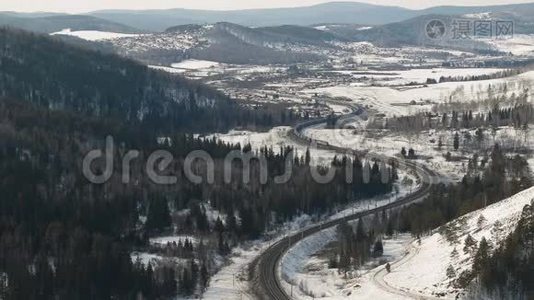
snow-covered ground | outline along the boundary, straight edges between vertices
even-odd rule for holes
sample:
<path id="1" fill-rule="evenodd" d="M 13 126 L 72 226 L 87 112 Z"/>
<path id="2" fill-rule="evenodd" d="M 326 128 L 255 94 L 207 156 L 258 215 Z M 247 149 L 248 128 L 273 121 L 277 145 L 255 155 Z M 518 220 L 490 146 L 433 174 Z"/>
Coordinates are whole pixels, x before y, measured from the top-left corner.
<path id="1" fill-rule="evenodd" d="M 187 240 L 193 244 L 197 244 L 198 242 L 197 238 L 195 236 L 185 235 L 174 235 L 170 236 L 166 236 L 150 238 L 149 241 L 150 244 L 155 246 L 162 247 L 166 246 L 169 243 L 177 243 L 177 245 L 180 241 L 182 244 Z"/>
<path id="2" fill-rule="evenodd" d="M 421 245 L 417 241 L 412 244 L 414 253 L 409 260 L 398 266 L 393 266 L 392 272 L 384 276 L 386 283 L 397 288 L 427 295 L 445 294 L 453 299 L 458 291 L 451 286 L 451 282 L 459 276 L 462 272 L 471 268 L 475 251 L 464 252 L 464 241 L 469 233 L 478 244 L 484 236 L 494 250 L 515 227 L 525 205 L 531 204 L 532 199 L 534 199 L 534 188 L 530 188 L 509 198 L 480 210 L 473 212 L 443 226 L 432 235 L 421 239 Z M 454 276 L 450 279 L 446 273 L 450 265 L 454 270 Z"/>
<path id="3" fill-rule="evenodd" d="M 349 74 L 356 78 L 364 79 L 364 78 L 369 80 L 375 84 L 388 86 L 403 85 L 411 83 L 425 84 L 428 78 L 439 81 L 440 77 L 474 76 L 481 75 L 490 75 L 502 71 L 502 69 L 492 68 L 429 68 L 427 69 L 417 69 L 393 71 L 375 71 L 371 72 L 367 71 L 334 71 L 339 73 Z"/>
<path id="4" fill-rule="evenodd" d="M 460 180 L 463 173 L 465 173 L 467 160 L 465 161 L 447 162 L 443 156 L 447 151 L 451 151 L 455 155 L 461 155 L 461 153 L 455 153 L 452 149 L 454 132 L 445 132 L 425 131 L 415 135 L 405 135 L 389 132 L 380 133 L 371 131 L 363 131 L 356 129 L 325 129 L 324 126 L 306 129 L 305 134 L 310 137 L 317 140 L 325 141 L 332 145 L 355 149 L 366 150 L 370 149 L 374 152 L 390 156 L 398 156 L 403 147 L 407 150 L 413 148 L 417 155 L 425 156 L 418 161 L 443 174 L 453 180 Z M 438 137 L 442 137 L 443 146 L 442 150 L 437 150 Z"/>
<path id="5" fill-rule="evenodd" d="M 284 278 L 283 284 L 287 293 L 293 295 L 293 299 L 326 299 L 330 300 L 341 299 L 410 299 L 399 295 L 390 293 L 372 282 L 372 277 L 376 271 L 383 268 L 375 266 L 396 260 L 403 256 L 406 248 L 413 239 L 408 235 L 401 235 L 394 238 L 383 239 L 384 253 L 381 258 L 372 260 L 360 270 L 343 274 L 337 269 L 328 269 L 328 257 L 318 254 L 325 246 L 336 239 L 336 228 L 330 228 L 310 237 L 296 244 L 284 257 L 281 263 L 281 277 Z"/>
<path id="6" fill-rule="evenodd" d="M 135 251 L 130 254 L 131 259 L 133 263 L 137 263 L 139 261 L 142 265 L 147 266 L 150 264 L 153 267 L 157 266 L 161 264 L 172 264 L 181 265 L 185 264 L 189 260 L 176 257 L 163 256 L 156 254 L 144 252 L 139 252 Z"/>
<path id="7" fill-rule="evenodd" d="M 296 154 L 300 156 L 303 156 L 308 148 L 310 149 L 312 163 L 317 164 L 323 164 L 331 162 L 336 153 L 329 151 L 317 149 L 309 145 L 303 145 L 293 142 L 288 135 L 292 127 L 282 126 L 273 128 L 267 132 L 257 132 L 232 130 L 225 134 L 214 134 L 209 137 L 214 137 L 228 143 L 245 145 L 250 143 L 253 149 L 257 150 L 265 146 L 272 147 L 275 152 L 279 151 L 281 147 L 290 146 L 294 147 Z"/>
<path id="8" fill-rule="evenodd" d="M 433 235 L 421 239 L 420 244 L 407 234 L 384 240 L 384 256 L 379 262 L 383 266 L 373 267 L 345 275 L 339 273 L 337 269 L 328 269 L 327 258 L 317 255 L 326 245 L 335 240 L 336 233 L 334 229 L 325 230 L 296 244 L 282 260 L 281 276 L 284 280 L 284 287 L 288 293 L 292 293 L 294 299 L 411 299 L 415 298 L 424 299 L 454 299 L 458 292 L 450 283 L 464 271 L 471 268 L 474 251 L 464 252 L 464 241 L 469 233 L 478 243 L 484 236 L 494 248 L 514 229 L 525 205 L 530 204 L 534 196 L 534 188 L 531 188 L 505 200 L 466 215 L 437 229 Z M 383 263 L 393 261 L 391 274 L 384 271 Z M 454 270 L 455 275 L 452 279 L 446 275 L 450 265 Z"/>
<path id="9" fill-rule="evenodd" d="M 246 277 L 246 266 L 256 257 L 271 244 L 278 239 L 297 231 L 311 224 L 309 217 L 304 216 L 288 224 L 284 230 L 280 230 L 274 234 L 275 238 L 269 241 L 258 241 L 254 246 L 250 247 L 245 250 L 241 248 L 234 250 L 232 258 L 228 265 L 224 267 L 212 278 L 210 286 L 204 296 L 205 299 L 247 299 L 253 299 L 249 292 L 247 292 L 248 284 Z M 290 145 L 296 147 L 296 151 L 302 156 L 305 152 L 307 147 L 292 142 L 287 135 L 291 127 L 277 127 L 267 132 L 231 131 L 227 134 L 215 134 L 214 136 L 226 142 L 245 144 L 250 143 L 253 149 L 258 149 L 264 146 L 272 146 L 275 152 L 282 146 Z M 345 207 L 335 208 L 335 213 L 327 217 L 329 219 L 339 218 L 360 211 L 369 209 L 371 207 L 382 206 L 416 189 L 419 183 L 412 174 L 407 174 L 403 170 L 399 170 L 399 175 L 401 179 L 410 178 L 410 180 L 400 182 L 397 189 L 389 195 L 351 204 Z M 329 162 L 336 154 L 329 151 L 315 149 L 311 146 L 310 151 L 313 163 L 322 164 Z"/>
<path id="10" fill-rule="evenodd" d="M 230 258 L 226 265 L 211 278 L 209 286 L 201 298 L 209 300 L 229 299 L 227 300 L 238 299 L 256 299 L 249 289 L 248 272 L 247 266 L 264 250 L 271 244 L 268 242 L 257 242 L 250 245 L 245 245 L 233 250 Z"/>
<path id="11" fill-rule="evenodd" d="M 487 43 L 491 44 L 498 50 L 503 52 L 507 52 L 511 53 L 515 55 L 524 55 L 526 56 L 534 54 L 534 35 L 515 34 L 512 38 L 504 39 L 496 39 L 487 41 Z"/>
<path id="12" fill-rule="evenodd" d="M 334 98 L 338 97 L 347 98 L 353 102 L 373 109 L 389 116 L 398 115 L 407 115 L 415 113 L 419 111 L 426 111 L 430 110 L 433 104 L 455 101 L 461 102 L 480 101 L 487 99 L 488 95 L 488 87 L 492 86 L 493 95 L 505 95 L 509 96 L 513 93 L 518 95 L 531 85 L 534 80 L 534 71 L 531 71 L 511 77 L 480 81 L 450 82 L 402 89 L 398 89 L 391 87 L 385 87 L 369 86 L 361 84 L 339 85 L 335 86 L 304 90 L 299 93 L 304 97 L 311 97 L 316 94 Z M 418 105 L 410 105 L 411 101 L 415 101 Z M 529 96 L 532 97 L 533 92 L 529 89 Z M 506 89 L 504 89 L 504 84 L 506 84 Z"/>
<path id="13" fill-rule="evenodd" d="M 263 240 L 256 240 L 240 247 L 234 249 L 228 262 L 211 278 L 209 286 L 202 299 L 212 299 L 216 300 L 223 299 L 233 300 L 242 299 L 256 299 L 251 290 L 251 283 L 248 278 L 248 266 L 252 261 L 272 244 L 288 235 L 294 234 L 314 224 L 311 217 L 304 215 L 267 233 L 272 238 Z M 337 219 L 356 212 L 366 210 L 372 207 L 383 206 L 408 193 L 413 189 L 417 188 L 418 183 L 414 180 L 409 186 L 403 185 L 399 189 L 399 193 L 393 192 L 388 195 L 379 197 L 356 203 L 350 204 L 345 207 L 337 209 L 337 213 L 327 216 L 323 216 L 323 220 Z M 316 249 L 320 249 L 320 244 L 324 245 L 335 236 L 335 229 L 328 229 L 318 236 L 325 239 L 319 238 L 315 235 L 299 243 L 303 245 L 314 244 Z M 393 241 L 385 243 L 385 256 L 390 260 L 395 259 L 402 247 L 398 245 L 405 242 Z M 293 255 L 302 256 L 301 251 L 310 251 L 305 249 L 297 250 L 294 249 L 284 259 L 292 261 L 291 265 L 284 263 L 288 268 L 283 272 L 289 272 L 296 276 L 300 276 L 296 270 L 297 264 Z"/>
<path id="14" fill-rule="evenodd" d="M 172 64 L 171 67 L 177 69 L 194 70 L 212 68 L 216 67 L 220 64 L 217 62 L 202 60 L 191 59 L 189 60 L 185 60 L 181 62 Z"/>
<path id="15" fill-rule="evenodd" d="M 149 65 L 148 67 L 152 69 L 158 70 L 174 74 L 181 74 L 187 71 L 188 70 L 183 69 L 179 69 L 170 67 L 161 66 Z"/>
<path id="16" fill-rule="evenodd" d="M 109 40 L 119 38 L 141 36 L 138 34 L 128 34 L 112 32 L 97 31 L 91 30 L 75 31 L 71 31 L 71 29 L 64 29 L 60 31 L 49 34 L 52 35 L 65 35 L 74 36 L 85 40 L 92 41 Z"/>

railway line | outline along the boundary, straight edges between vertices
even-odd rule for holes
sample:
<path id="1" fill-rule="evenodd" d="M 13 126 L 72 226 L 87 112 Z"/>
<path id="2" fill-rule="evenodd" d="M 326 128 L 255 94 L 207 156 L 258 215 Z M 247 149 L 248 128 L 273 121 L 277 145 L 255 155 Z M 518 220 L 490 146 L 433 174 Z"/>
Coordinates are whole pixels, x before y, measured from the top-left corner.
<path id="1" fill-rule="evenodd" d="M 394 160 L 400 168 L 415 170 L 417 176 L 421 183 L 418 189 L 410 194 L 396 201 L 386 205 L 365 211 L 359 212 L 342 218 L 329 221 L 313 226 L 295 234 L 281 239 L 272 245 L 253 261 L 249 267 L 255 275 L 255 292 L 259 299 L 280 300 L 287 300 L 291 298 L 284 289 L 280 281 L 278 267 L 280 261 L 286 252 L 296 243 L 322 230 L 336 226 L 346 221 L 352 221 L 367 216 L 372 215 L 383 210 L 388 210 L 401 207 L 405 205 L 423 200 L 430 193 L 432 185 L 436 184 L 439 175 L 435 172 L 427 168 L 412 161 L 400 160 L 396 158 L 369 152 L 363 152 L 332 145 L 323 141 L 315 141 L 304 135 L 303 132 L 306 128 L 319 125 L 326 122 L 326 118 L 306 121 L 295 126 L 289 135 L 295 142 L 300 143 L 312 144 L 319 149 L 328 150 L 344 154 L 351 154 L 363 156 L 368 159 L 375 159 L 389 161 Z M 351 106 L 352 112 L 339 118 L 349 118 L 363 113 L 364 111 L 361 107 Z"/>

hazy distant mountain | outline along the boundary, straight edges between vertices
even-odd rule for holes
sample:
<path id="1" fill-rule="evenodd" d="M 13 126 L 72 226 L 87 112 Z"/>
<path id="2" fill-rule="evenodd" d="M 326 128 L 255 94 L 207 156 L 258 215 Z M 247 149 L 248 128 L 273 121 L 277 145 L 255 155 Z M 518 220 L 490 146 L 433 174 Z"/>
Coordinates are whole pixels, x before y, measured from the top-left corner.
<path id="1" fill-rule="evenodd" d="M 464 7 L 460 6 L 442 6 L 430 8 L 423 10 L 419 10 L 419 15 L 433 14 L 450 15 L 462 15 L 467 14 L 488 13 L 486 12 L 495 13 L 509 13 L 518 17 L 532 19 L 534 19 L 534 3 L 525 3 L 523 4 L 497 5 L 493 6 L 468 6 Z"/>
<path id="2" fill-rule="evenodd" d="M 198 24 L 224 22 L 229 22 L 247 26 L 299 25 L 307 25 L 319 23 L 344 23 L 381 24 L 404 20 L 416 15 L 415 11 L 397 7 L 350 2 L 334 2 L 307 7 L 262 9 L 227 11 L 213 11 L 180 9 L 135 11 L 119 10 L 98 11 L 91 13 L 91 15 L 148 30 L 161 31 L 171 26 L 187 24 Z"/>
<path id="3" fill-rule="evenodd" d="M 50 33 L 59 31 L 63 29 L 69 28 L 74 31 L 79 30 L 92 30 L 129 33 L 141 32 L 141 30 L 111 21 L 91 16 L 83 15 L 50 14 L 46 13 L 23 14 L 8 12 L 2 12 L 0 15 L 0 26 L 8 26 L 15 27 L 31 31 L 45 33 Z"/>
<path id="4" fill-rule="evenodd" d="M 139 31 L 153 31 L 160 32 L 170 27 L 191 24 L 210 24 L 225 22 L 247 26 L 258 27 L 288 25 L 296 25 L 307 26 L 315 24 L 354 24 L 381 25 L 405 21 L 419 16 L 436 14 L 445 15 L 458 15 L 487 13 L 500 14 L 505 14 L 523 22 L 534 21 L 534 3 L 493 6 L 462 7 L 458 6 L 442 6 L 419 10 L 413 10 L 392 6 L 384 6 L 354 2 L 332 2 L 306 7 L 219 11 L 180 9 L 146 10 L 110 10 L 96 11 L 83 16 L 48 13 L 47 12 L 29 13 L 0 12 L 0 25 L 9 25 L 35 31 L 46 32 L 56 31 L 69 27 L 75 30 L 95 30 L 112 31 L 128 33 Z"/>
<path id="5" fill-rule="evenodd" d="M 306 7 L 245 10 L 225 11 L 214 11 L 179 9 L 134 11 L 128 10 L 116 10 L 98 11 L 91 13 L 91 15 L 121 23 L 134 27 L 155 31 L 160 31 L 172 26 L 188 24 L 201 24 L 223 22 L 229 22 L 247 26 L 303 25 L 305 26 L 323 23 L 380 25 L 404 21 L 418 16 L 434 14 L 449 15 L 459 15 L 491 12 L 496 13 L 508 13 L 525 20 L 534 20 L 534 3 L 493 6 L 464 7 L 456 6 L 443 6 L 420 10 L 413 10 L 391 6 L 383 6 L 354 2 L 332 2 Z"/>

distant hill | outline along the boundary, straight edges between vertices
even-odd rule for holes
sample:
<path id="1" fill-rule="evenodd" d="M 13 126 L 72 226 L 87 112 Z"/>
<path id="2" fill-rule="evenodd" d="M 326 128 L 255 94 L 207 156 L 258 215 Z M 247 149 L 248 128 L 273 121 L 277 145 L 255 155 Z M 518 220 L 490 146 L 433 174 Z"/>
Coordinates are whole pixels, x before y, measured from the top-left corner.
<path id="1" fill-rule="evenodd" d="M 477 15 L 447 15 L 429 14 L 412 18 L 404 21 L 381 25 L 365 27 L 348 24 L 326 24 L 321 26 L 323 30 L 337 36 L 340 36 L 350 40 L 370 42 L 378 46 L 390 47 L 407 46 L 416 46 L 439 47 L 470 51 L 492 52 L 492 48 L 482 40 L 471 39 L 469 40 L 456 40 L 452 38 L 453 19 L 458 18 L 476 20 Z M 510 13 L 488 13 L 485 15 L 497 20 L 510 20 L 514 21 L 515 34 L 534 34 L 534 23 L 526 21 L 521 17 Z M 446 30 L 446 36 L 442 39 L 429 39 L 425 31 L 427 24 L 433 20 L 439 20 L 444 22 Z"/>
<path id="2" fill-rule="evenodd" d="M 213 11 L 180 9 L 135 11 L 123 10 L 94 11 L 90 15 L 153 31 L 161 31 L 172 26 L 188 24 L 199 24 L 223 22 L 228 22 L 248 26 L 306 25 L 321 23 L 346 23 L 379 24 L 404 20 L 413 17 L 416 13 L 410 10 L 398 7 L 393 7 L 351 2 L 334 2 L 307 7 L 262 9 L 227 11 Z"/>
<path id="3" fill-rule="evenodd" d="M 478 14 L 483 13 L 510 13 L 518 17 L 527 19 L 534 20 L 534 3 L 524 3 L 522 4 L 496 5 L 490 6 L 442 6 L 434 7 L 422 10 L 419 11 L 419 15 L 433 14 L 450 15 Z"/>
<path id="4" fill-rule="evenodd" d="M 82 16 L 51 13 L 46 12 L 32 13 L 0 12 L 0 25 L 8 25 L 33 31 L 49 33 L 67 28 L 75 30 L 92 30 L 109 31 L 125 33 L 149 32 L 162 32 L 168 28 L 183 25 L 195 24 L 200 25 L 224 22 L 253 27 L 270 27 L 284 25 L 290 25 L 309 26 L 315 24 L 356 24 L 374 26 L 400 22 L 426 15 L 456 15 L 491 13 L 495 15 L 501 15 L 512 16 L 514 20 L 519 20 L 522 26 L 529 22 L 534 22 L 534 3 L 487 6 L 441 6 L 420 10 L 413 10 L 392 6 L 385 6 L 354 2 L 332 2 L 317 5 L 302 7 L 221 11 L 182 9 L 136 10 L 105 10 L 92 12 Z"/>
<path id="5" fill-rule="evenodd" d="M 332 34 L 311 28 L 290 25 L 275 27 L 267 27 L 253 28 L 226 22 L 221 22 L 211 25 L 180 25 L 169 28 L 162 33 L 110 40 L 108 43 L 113 45 L 118 53 L 151 64 L 165 65 L 191 58 L 228 63 L 243 64 L 287 64 L 322 60 L 326 58 L 313 52 L 309 47 L 329 48 L 334 47 L 327 42 L 339 39 Z"/>
<path id="6" fill-rule="evenodd" d="M 68 28 L 72 29 L 73 31 L 82 30 L 91 30 L 126 33 L 132 33 L 143 32 L 141 30 L 111 21 L 91 16 L 85 15 L 45 14 L 47 13 L 28 14 L 23 14 L 7 12 L 3 13 L 0 13 L 0 26 L 8 26 L 41 33 L 53 33 Z"/>
<path id="7" fill-rule="evenodd" d="M 413 10 L 392 6 L 384 6 L 354 2 L 332 2 L 306 7 L 220 11 L 194 10 L 184 9 L 150 10 L 133 11 L 129 10 L 109 10 L 92 12 L 90 15 L 135 27 L 153 31 L 162 31 L 169 27 L 187 24 L 200 24 L 226 22 L 255 27 L 286 25 L 299 25 L 306 26 L 324 23 L 381 25 L 403 21 L 420 16 L 437 14 L 444 15 L 459 15 L 491 12 L 496 13 L 509 13 L 523 20 L 534 20 L 534 3 L 491 6 L 464 7 L 460 6 L 442 6 L 419 10 Z"/>
<path id="8" fill-rule="evenodd" d="M 161 32 L 170 27 L 182 25 L 194 24 L 201 25 L 225 22 L 254 27 L 265 27 L 285 25 L 292 25 L 309 26 L 315 24 L 348 24 L 381 25 L 400 22 L 424 15 L 456 15 L 490 13 L 497 14 L 508 14 L 523 22 L 534 21 L 534 3 L 487 6 L 441 6 L 420 10 L 413 10 L 392 6 L 385 6 L 354 2 L 332 2 L 317 5 L 302 7 L 219 11 L 184 9 L 132 10 L 105 10 L 92 12 L 82 16 L 59 14 L 45 12 L 31 13 L 0 12 L 0 25 L 9 25 L 33 31 L 44 32 L 58 31 L 67 27 L 79 30 L 97 30 L 129 33 L 143 31 Z"/>

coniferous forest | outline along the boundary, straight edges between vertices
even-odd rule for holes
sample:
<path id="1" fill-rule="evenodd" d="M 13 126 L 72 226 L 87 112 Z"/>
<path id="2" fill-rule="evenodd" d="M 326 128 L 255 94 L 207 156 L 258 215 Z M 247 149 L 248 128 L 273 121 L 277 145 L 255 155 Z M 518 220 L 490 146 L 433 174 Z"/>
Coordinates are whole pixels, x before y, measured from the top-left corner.
<path id="1" fill-rule="evenodd" d="M 397 173 L 394 169 L 353 157 L 337 157 L 319 172 L 326 172 L 332 168 L 336 171 L 334 179 L 326 184 L 317 183 L 310 174 L 310 153 L 297 153 L 290 148 L 277 149 L 265 148 L 252 154 L 265 156 L 270 171 L 266 183 L 260 182 L 258 162 L 252 161 L 250 183 L 242 183 L 244 164 L 235 161 L 231 167 L 233 179 L 230 184 L 223 181 L 223 159 L 231 150 L 253 153 L 251 145 L 229 145 L 213 139 L 195 138 L 192 133 L 200 131 L 217 131 L 237 126 L 266 125 L 277 120 L 264 117 L 271 112 L 243 109 L 223 95 L 200 84 L 152 71 L 131 61 L 67 45 L 50 38 L 10 29 L 0 29 L 0 36 L 0 192 L 0 299 L 163 299 L 180 294 L 187 295 L 206 287 L 215 268 L 211 259 L 214 255 L 225 256 L 238 242 L 260 237 L 271 227 L 302 214 L 321 214 L 338 205 L 391 191 Z M 107 135 L 114 137 L 114 168 L 110 180 L 103 184 L 92 184 L 82 174 L 82 158 L 92 149 L 103 149 Z M 178 267 L 172 264 L 156 266 L 132 259 L 132 252 L 150 249 L 149 237 L 174 233 L 193 233 L 204 238 L 198 244 L 188 240 L 152 250 L 186 261 Z M 206 151 L 215 161 L 215 182 L 195 184 L 187 180 L 183 170 L 184 160 L 189 152 L 200 149 Z M 157 185 L 148 178 L 143 163 L 151 152 L 162 149 L 174 155 L 171 166 L 163 172 L 177 176 L 176 185 Z M 129 181 L 123 184 L 121 160 L 125 152 L 132 149 L 140 151 L 139 159 L 132 161 Z M 274 182 L 274 177 L 283 173 L 288 160 L 293 174 L 289 181 L 281 184 Z M 212 224 L 206 216 L 206 203 L 222 215 Z M 198 160 L 192 167 L 205 177 L 205 166 Z M 345 181 L 347 165 L 351 165 L 353 181 Z M 364 180 L 363 170 L 367 167 L 371 172 L 369 181 Z M 189 210 L 188 216 L 183 220 L 175 212 Z M 165 144 L 157 141 L 163 134 L 170 139 Z M 390 177 L 386 184 L 382 180 L 384 171 Z M 95 172 L 101 172 L 98 162 Z"/>

